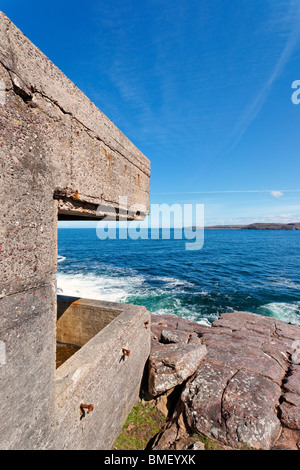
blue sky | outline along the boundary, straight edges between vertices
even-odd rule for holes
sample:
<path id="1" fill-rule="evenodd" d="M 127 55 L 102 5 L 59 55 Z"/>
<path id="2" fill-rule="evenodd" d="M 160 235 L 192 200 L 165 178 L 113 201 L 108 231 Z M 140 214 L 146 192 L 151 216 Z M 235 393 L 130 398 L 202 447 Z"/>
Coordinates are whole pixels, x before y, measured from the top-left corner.
<path id="1" fill-rule="evenodd" d="M 300 163 L 299 146 L 300 124 L 300 106 L 292 103 L 292 83 L 300 78 L 300 0 L 150 0 L 72 1 L 0 0 L 0 8 L 129 138 L 152 161 L 151 203 L 205 204 L 205 223 L 209 225 L 217 223 L 246 223 L 254 221 L 300 221 Z"/>

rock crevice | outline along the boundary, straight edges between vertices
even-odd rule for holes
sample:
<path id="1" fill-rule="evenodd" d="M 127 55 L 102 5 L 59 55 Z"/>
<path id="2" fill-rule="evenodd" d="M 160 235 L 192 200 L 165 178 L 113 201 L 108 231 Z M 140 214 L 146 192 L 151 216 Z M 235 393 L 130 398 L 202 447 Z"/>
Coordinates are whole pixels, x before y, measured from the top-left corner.
<path id="1" fill-rule="evenodd" d="M 149 392 L 152 397 L 161 395 L 179 384 L 184 384 L 180 399 L 183 409 L 184 420 L 187 424 L 189 431 L 202 434 L 232 448 L 248 447 L 260 449 L 285 448 L 296 449 L 300 442 L 300 365 L 291 362 L 300 338 L 300 326 L 286 323 L 279 320 L 246 312 L 225 313 L 209 327 L 170 315 L 152 315 L 152 348 L 149 364 Z"/>

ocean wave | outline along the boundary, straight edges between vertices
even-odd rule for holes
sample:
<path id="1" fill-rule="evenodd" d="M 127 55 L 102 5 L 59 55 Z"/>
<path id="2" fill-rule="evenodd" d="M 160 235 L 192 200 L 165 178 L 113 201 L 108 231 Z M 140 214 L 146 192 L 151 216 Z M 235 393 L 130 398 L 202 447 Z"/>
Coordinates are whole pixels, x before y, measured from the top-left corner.
<path id="1" fill-rule="evenodd" d="M 300 301 L 298 302 L 287 303 L 283 302 L 276 302 L 270 303 L 262 306 L 258 309 L 264 315 L 270 316 L 284 321 L 293 323 L 300 324 Z"/>
<path id="2" fill-rule="evenodd" d="M 186 287 L 194 287 L 194 283 L 193 283 L 189 281 L 178 279 L 173 277 L 161 276 L 152 276 L 152 280 L 154 280 L 165 283 L 171 287 L 183 286 Z"/>
<path id="3" fill-rule="evenodd" d="M 297 290 L 300 290 L 300 283 L 295 282 L 289 279 L 279 279 L 272 282 L 272 285 L 289 288 Z"/>
<path id="4" fill-rule="evenodd" d="M 57 273 L 57 287 L 63 295 L 76 296 L 99 300 L 104 300 L 114 302 L 125 302 L 130 295 L 135 292 L 136 289 L 142 285 L 143 281 L 142 276 L 124 276 L 116 278 L 116 277 L 104 275 L 98 276 L 94 274 L 75 274 Z"/>
<path id="5" fill-rule="evenodd" d="M 190 282 L 172 277 L 162 276 L 151 276 L 135 272 L 130 269 L 106 269 L 107 270 L 99 275 L 92 273 L 79 273 L 75 274 L 59 272 L 57 274 L 58 287 L 62 290 L 65 295 L 76 295 L 87 296 L 88 298 L 107 299 L 111 301 L 126 301 L 127 298 L 133 296 L 144 297 L 153 296 L 161 296 L 167 293 L 180 294 L 184 294 L 186 289 L 194 285 Z"/>
<path id="6" fill-rule="evenodd" d="M 213 319 L 211 316 L 202 316 L 200 312 L 198 311 L 194 311 L 191 309 L 186 308 L 181 306 L 182 307 L 180 307 L 176 309 L 168 307 L 164 307 L 158 308 L 159 309 L 152 311 L 153 315 L 176 315 L 183 318 L 197 323 L 203 325 L 207 326 L 211 326 L 212 321 L 216 320 L 218 318 L 214 316 L 213 315 Z"/>
<path id="7" fill-rule="evenodd" d="M 57 258 L 57 263 L 61 263 L 65 261 L 66 259 L 66 257 L 64 256 L 58 255 Z"/>
<path id="8" fill-rule="evenodd" d="M 212 321 L 216 319 L 217 315 L 212 315 L 202 312 L 203 308 L 198 302 L 193 305 L 185 306 L 185 301 L 176 296 L 186 293 L 183 288 L 186 283 L 175 278 L 153 276 L 151 280 L 148 277 L 141 274 L 125 273 L 116 276 L 116 272 L 98 275 L 93 273 L 78 273 L 76 274 L 57 272 L 57 293 L 64 295 L 115 302 L 125 302 L 145 305 L 152 314 L 174 314 L 187 319 L 201 324 L 210 325 Z M 204 297 L 208 294 L 205 290 L 196 294 Z M 153 283 L 153 278 L 156 278 L 157 283 Z"/>

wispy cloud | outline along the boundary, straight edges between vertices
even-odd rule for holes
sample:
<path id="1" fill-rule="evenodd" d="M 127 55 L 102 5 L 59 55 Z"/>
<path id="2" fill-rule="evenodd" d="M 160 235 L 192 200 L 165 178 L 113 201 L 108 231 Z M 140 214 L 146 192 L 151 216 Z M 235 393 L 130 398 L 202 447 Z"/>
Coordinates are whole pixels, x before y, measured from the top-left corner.
<path id="1" fill-rule="evenodd" d="M 255 97 L 248 105 L 241 114 L 228 139 L 229 148 L 226 152 L 227 155 L 239 143 L 248 128 L 258 115 L 263 107 L 272 89 L 272 86 L 282 73 L 288 61 L 292 55 L 300 39 L 300 4 L 295 3 L 294 0 L 290 1 L 290 7 L 289 11 L 283 19 L 282 14 L 282 4 L 273 2 L 277 11 L 274 15 L 273 22 L 274 24 L 281 22 L 281 29 L 291 31 L 288 35 L 282 52 L 274 66 L 269 77 L 260 89 Z"/>
<path id="2" fill-rule="evenodd" d="M 284 195 L 284 193 L 280 191 L 271 191 L 271 195 L 276 199 L 278 199 Z"/>

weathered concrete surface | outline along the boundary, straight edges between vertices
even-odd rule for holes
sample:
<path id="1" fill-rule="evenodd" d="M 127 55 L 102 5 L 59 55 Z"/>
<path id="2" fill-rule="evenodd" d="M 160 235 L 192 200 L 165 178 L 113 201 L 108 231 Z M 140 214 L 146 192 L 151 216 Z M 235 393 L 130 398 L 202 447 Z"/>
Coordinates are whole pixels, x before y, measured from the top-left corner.
<path id="1" fill-rule="evenodd" d="M 4 297 L 1 301 L 0 329 L 1 339 L 6 344 L 6 364 L 0 366 L 0 411 L 1 415 L 0 438 L 0 449 L 37 449 L 44 440 L 48 438 L 49 424 L 52 418 L 54 404 L 50 398 L 54 397 L 55 385 L 54 381 L 55 365 L 52 360 L 55 356 L 55 321 L 53 316 L 56 300 L 56 292 L 52 286 L 45 286 Z"/>
<path id="2" fill-rule="evenodd" d="M 61 295 L 57 295 L 57 313 L 56 336 L 56 342 L 61 343 L 68 344 L 80 347 L 84 345 L 104 328 L 108 325 L 119 315 L 125 310 L 123 305 L 110 302 L 104 302 L 96 300 L 77 298 Z"/>
<path id="3" fill-rule="evenodd" d="M 279 320 L 246 312 L 235 312 L 222 315 L 211 327 L 204 326 L 170 315 L 152 315 L 152 341 L 154 352 L 159 351 L 158 344 L 162 349 L 166 338 L 177 346 L 176 350 L 180 353 L 180 348 L 185 346 L 187 337 L 191 338 L 195 335 L 207 349 L 207 353 L 184 386 L 181 396 L 181 400 L 184 407 L 184 419 L 189 430 L 196 431 L 232 448 L 237 448 L 245 445 L 255 448 L 289 448 L 296 449 L 300 444 L 300 366 L 292 363 L 291 358 L 299 344 L 300 334 L 300 326 L 288 324 Z M 149 391 L 155 396 L 151 388 L 152 376 L 155 371 L 150 369 L 149 378 L 150 382 Z"/>
<path id="4" fill-rule="evenodd" d="M 8 354 L 7 364 L 0 367 L 0 401 L 5 410 L 3 416 L 9 416 L 5 424 L 5 435 L 0 442 L 0 448 L 39 448 L 45 444 L 45 434 L 55 416 L 54 412 L 55 352 L 55 332 L 56 310 L 53 298 L 56 284 L 57 234 L 57 216 L 102 217 L 106 214 L 118 211 L 120 218 L 143 217 L 149 210 L 149 188 L 150 162 L 122 133 L 75 85 L 16 28 L 4 14 L 0 12 L 0 87 L 2 95 L 0 101 L 0 292 L 0 341 L 5 338 Z M 136 214 L 126 213 L 126 201 L 128 207 L 139 204 Z M 21 298 L 26 300 L 22 312 L 15 318 Z M 41 305 L 44 288 L 50 292 L 42 309 Z M 22 333 L 15 341 L 16 324 Z M 38 326 L 32 331 L 33 318 Z M 98 205 L 106 205 L 102 211 L 98 211 Z M 38 409 L 36 403 L 42 403 Z M 32 344 L 39 345 L 36 349 Z"/>
<path id="5" fill-rule="evenodd" d="M 106 327 L 102 329 L 77 352 L 56 370 L 56 410 L 55 417 L 56 421 L 52 429 L 46 448 L 68 450 L 77 449 L 111 449 L 131 409 L 137 402 L 145 365 L 150 352 L 150 325 L 150 314 L 145 307 L 107 302 L 93 301 L 81 299 L 81 309 L 84 316 L 84 305 L 87 304 L 86 320 L 89 324 L 89 316 L 95 317 L 95 313 L 90 308 L 93 302 L 99 310 L 99 316 L 103 318 L 103 311 L 108 314 L 110 309 L 115 318 Z M 81 419 L 80 407 L 81 403 L 94 405 L 93 411 Z M 77 333 L 78 329 L 74 323 L 74 344 L 78 339 Z M 126 358 L 123 354 L 123 347 L 131 352 Z M 77 321 L 82 325 L 82 318 Z"/>
<path id="6" fill-rule="evenodd" d="M 6 93 L 5 104 L 0 106 L 1 145 L 0 149 L 1 175 L 1 208 L 3 212 L 2 249 L 5 253 L 0 295 L 21 291 L 25 288 L 54 280 L 56 252 L 48 247 L 55 246 L 57 213 L 96 217 L 99 204 L 107 209 L 99 212 L 98 216 L 117 210 L 122 218 L 128 218 L 124 212 L 126 199 L 129 208 L 133 205 L 143 205 L 142 215 L 149 212 L 150 162 L 86 96 L 1 13 L 0 18 L 0 79 L 5 85 Z"/>

